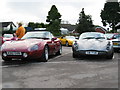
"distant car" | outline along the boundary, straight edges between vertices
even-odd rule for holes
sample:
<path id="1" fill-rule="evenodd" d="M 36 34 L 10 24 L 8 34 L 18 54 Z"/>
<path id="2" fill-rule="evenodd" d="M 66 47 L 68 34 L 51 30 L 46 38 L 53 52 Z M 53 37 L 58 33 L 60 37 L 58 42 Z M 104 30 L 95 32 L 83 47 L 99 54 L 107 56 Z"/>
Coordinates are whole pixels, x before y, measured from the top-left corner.
<path id="1" fill-rule="evenodd" d="M 113 49 L 113 45 L 111 41 L 107 40 L 107 39 L 103 33 L 95 32 L 85 32 L 87 33 L 82 33 L 79 38 L 79 40 L 75 41 L 72 46 L 73 54 L 73 58 L 79 57 L 82 56 L 92 56 L 90 55 L 95 56 L 104 56 L 108 59 L 112 59 L 113 57 L 114 52 Z"/>
<path id="2" fill-rule="evenodd" d="M 105 34 L 107 38 L 113 42 L 113 45 L 114 51 L 118 52 L 120 49 L 120 33 L 108 33 L 106 34 Z"/>
<path id="3" fill-rule="evenodd" d="M 28 32 L 20 39 L 22 40 L 13 41 L 9 41 L 4 43 L 1 48 L 2 52 L 2 59 L 5 61 L 9 61 L 13 59 L 22 59 L 24 60 L 35 59 L 39 61 L 48 61 L 49 55 L 61 54 L 62 52 L 62 46 L 60 40 L 53 36 L 50 32 L 46 31 L 31 31 L 33 32 Z"/>
<path id="4" fill-rule="evenodd" d="M 63 36 L 59 38 L 61 41 L 62 45 L 71 46 L 73 43 L 73 41 L 78 40 L 74 37 L 76 36 L 64 36 L 63 38 Z"/>
<path id="5" fill-rule="evenodd" d="M 2 38 L 1 36 L 2 40 L 2 45 L 5 41 L 16 40 L 19 38 L 13 36 L 13 34 L 4 34 Z"/>
<path id="6" fill-rule="evenodd" d="M 38 30 L 44 31 L 47 29 L 45 28 L 35 28 L 34 30 L 40 31 Z"/>

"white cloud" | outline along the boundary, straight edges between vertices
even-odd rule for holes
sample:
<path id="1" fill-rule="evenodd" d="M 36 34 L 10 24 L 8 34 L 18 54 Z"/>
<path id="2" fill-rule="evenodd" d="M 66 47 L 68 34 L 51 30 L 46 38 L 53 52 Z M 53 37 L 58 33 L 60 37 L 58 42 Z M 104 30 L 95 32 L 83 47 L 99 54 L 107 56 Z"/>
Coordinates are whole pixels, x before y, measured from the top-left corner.
<path id="1" fill-rule="evenodd" d="M 73 24 L 75 24 L 77 21 L 79 17 L 79 13 L 81 12 L 82 8 L 85 8 L 85 13 L 91 15 L 94 22 L 94 24 L 101 25 L 102 25 L 100 15 L 101 9 L 105 8 L 104 7 L 104 2 L 105 4 L 106 0 L 2 0 L 2 2 L 0 4 L 0 10 L 1 12 L 0 21 L 11 21 L 15 22 L 20 21 L 27 22 L 31 21 L 38 22 L 46 22 L 46 17 L 48 14 L 48 12 L 53 4 L 58 8 L 58 10 L 62 16 L 61 18 L 64 20 L 68 21 Z"/>

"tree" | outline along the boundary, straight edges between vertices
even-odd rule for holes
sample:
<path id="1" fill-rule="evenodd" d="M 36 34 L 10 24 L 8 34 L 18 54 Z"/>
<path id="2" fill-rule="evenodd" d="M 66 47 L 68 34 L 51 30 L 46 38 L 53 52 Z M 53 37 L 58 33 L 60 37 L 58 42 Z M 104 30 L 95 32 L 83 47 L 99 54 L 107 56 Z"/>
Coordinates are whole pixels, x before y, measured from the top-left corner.
<path id="1" fill-rule="evenodd" d="M 30 26 L 33 30 L 35 27 L 35 26 L 34 22 L 29 22 L 28 25 L 29 28 Z"/>
<path id="2" fill-rule="evenodd" d="M 79 15 L 79 20 L 77 21 L 79 21 L 76 28 L 76 31 L 81 34 L 81 33 L 85 32 L 94 31 L 93 26 L 94 26 L 92 22 L 91 15 L 85 15 L 84 10 L 84 8 L 83 8 Z"/>
<path id="3" fill-rule="evenodd" d="M 112 28 L 113 32 L 116 32 L 115 26 L 119 21 L 120 23 L 120 13 L 119 15 L 120 10 L 120 6 L 118 2 L 107 2 L 106 4 L 105 2 L 104 8 L 101 12 L 101 15 L 100 16 L 102 20 L 103 26 L 107 26 L 108 23 L 109 25 L 109 27 Z"/>
<path id="4" fill-rule="evenodd" d="M 46 21 L 47 22 L 49 23 L 47 27 L 47 31 L 48 30 L 52 33 L 54 33 L 52 34 L 56 36 L 60 35 L 60 28 L 61 18 L 60 20 L 61 16 L 61 15 L 58 11 L 58 10 L 55 5 L 53 5 L 48 13 L 48 15 Z"/>

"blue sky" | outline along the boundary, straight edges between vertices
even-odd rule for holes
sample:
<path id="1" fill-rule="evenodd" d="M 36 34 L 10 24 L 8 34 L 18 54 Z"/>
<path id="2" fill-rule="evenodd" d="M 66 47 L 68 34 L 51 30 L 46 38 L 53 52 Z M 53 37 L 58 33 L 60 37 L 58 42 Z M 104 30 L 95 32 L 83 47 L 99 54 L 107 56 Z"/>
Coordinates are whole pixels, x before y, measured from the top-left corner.
<path id="1" fill-rule="evenodd" d="M 28 22 L 41 22 L 46 23 L 46 16 L 48 15 L 48 11 L 49 11 L 52 5 L 56 5 L 56 6 L 58 10 L 62 16 L 61 19 L 67 21 L 69 21 L 70 24 L 74 24 L 77 23 L 78 17 L 79 19 L 79 14 L 84 7 L 85 11 L 85 14 L 93 16 L 92 17 L 93 23 L 96 25 L 102 25 L 100 15 L 101 10 L 104 8 L 104 3 L 105 5 L 106 0 L 19 0 L 21 1 L 15 0 L 2 0 L 0 4 L 0 8 L 1 14 L 0 21 L 13 21 L 14 23 L 19 22 L 27 23 Z"/>

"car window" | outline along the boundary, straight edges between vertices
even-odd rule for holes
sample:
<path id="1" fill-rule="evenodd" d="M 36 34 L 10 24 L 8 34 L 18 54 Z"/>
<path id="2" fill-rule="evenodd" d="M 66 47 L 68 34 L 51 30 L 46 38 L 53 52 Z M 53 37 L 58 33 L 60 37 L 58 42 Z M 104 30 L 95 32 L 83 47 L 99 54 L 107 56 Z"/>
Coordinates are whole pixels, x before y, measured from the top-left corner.
<path id="1" fill-rule="evenodd" d="M 50 32 L 49 34 L 49 39 L 55 38 L 54 37 Z"/>
<path id="2" fill-rule="evenodd" d="M 3 37 L 8 38 L 12 38 L 14 36 L 11 34 L 4 34 Z"/>
<path id="3" fill-rule="evenodd" d="M 66 39 L 66 37 L 62 37 L 62 39 Z"/>
<path id="4" fill-rule="evenodd" d="M 66 39 L 75 39 L 75 37 L 73 36 L 66 36 Z"/>
<path id="5" fill-rule="evenodd" d="M 115 39 L 120 38 L 120 34 L 117 34 L 112 37 Z"/>
<path id="6" fill-rule="evenodd" d="M 100 33 L 84 33 L 82 34 L 81 34 L 79 39 L 105 39 L 105 38 L 104 34 Z"/>
<path id="7" fill-rule="evenodd" d="M 105 35 L 108 39 L 112 38 L 114 34 L 105 34 Z"/>
<path id="8" fill-rule="evenodd" d="M 49 38 L 49 32 L 28 32 L 21 38 L 24 39 L 30 39 L 34 38 L 38 39 L 45 38 Z"/>

